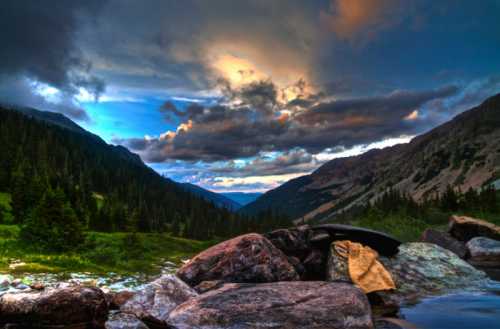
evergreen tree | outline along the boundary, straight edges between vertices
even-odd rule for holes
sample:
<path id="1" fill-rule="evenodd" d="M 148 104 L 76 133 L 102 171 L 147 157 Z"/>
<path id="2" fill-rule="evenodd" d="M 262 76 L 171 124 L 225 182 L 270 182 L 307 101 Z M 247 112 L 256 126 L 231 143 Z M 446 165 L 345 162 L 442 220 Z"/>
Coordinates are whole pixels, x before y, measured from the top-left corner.
<path id="1" fill-rule="evenodd" d="M 55 189 L 57 190 L 48 189 L 40 202 L 25 222 L 21 230 L 21 237 L 25 242 L 39 246 L 43 249 L 55 251 L 67 251 L 77 246 L 83 242 L 83 228 L 74 211 L 67 201 L 62 189 Z"/>

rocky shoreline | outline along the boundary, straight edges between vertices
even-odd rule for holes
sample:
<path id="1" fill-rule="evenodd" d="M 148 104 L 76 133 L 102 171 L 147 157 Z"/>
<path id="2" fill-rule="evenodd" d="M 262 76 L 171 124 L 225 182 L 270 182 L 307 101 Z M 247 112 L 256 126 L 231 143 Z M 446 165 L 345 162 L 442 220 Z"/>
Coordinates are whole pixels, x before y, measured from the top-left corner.
<path id="1" fill-rule="evenodd" d="M 26 287 L 26 291 L 10 292 L 0 295 L 0 328 L 174 328 L 178 329 L 197 328 L 203 329 L 282 328 L 404 328 L 403 320 L 386 318 L 395 316 L 399 307 L 427 296 L 445 294 L 450 292 L 481 289 L 490 280 L 483 270 L 493 274 L 500 269 L 500 227 L 487 222 L 466 217 L 453 216 L 447 233 L 430 230 L 425 231 L 420 242 L 400 244 L 397 240 L 382 233 L 340 225 L 303 226 L 274 231 L 264 235 L 248 234 L 223 242 L 202 252 L 179 269 L 176 274 L 165 274 L 137 291 L 105 292 L 98 288 L 79 285 L 68 285 L 57 288 Z M 392 276 L 396 286 L 395 290 L 374 292 L 366 294 L 352 282 L 347 269 L 347 260 L 340 257 L 332 250 L 332 243 L 339 240 L 349 240 L 369 246 L 379 253 L 378 259 Z"/>

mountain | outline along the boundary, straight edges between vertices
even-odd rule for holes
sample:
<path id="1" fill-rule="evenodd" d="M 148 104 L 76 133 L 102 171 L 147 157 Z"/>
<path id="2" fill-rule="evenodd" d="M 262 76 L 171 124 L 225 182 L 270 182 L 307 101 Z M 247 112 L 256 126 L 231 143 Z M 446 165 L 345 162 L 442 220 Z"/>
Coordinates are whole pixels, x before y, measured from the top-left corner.
<path id="1" fill-rule="evenodd" d="M 108 145 L 99 137 L 85 130 L 61 114 L 26 108 L 0 107 L 0 191 L 12 194 L 12 210 L 17 222 L 21 224 L 49 187 L 62 189 L 70 204 L 82 222 L 91 230 L 106 231 L 158 231 L 173 230 L 175 234 L 198 239 L 212 238 L 218 232 L 229 235 L 233 234 L 226 225 L 228 220 L 238 220 L 236 216 L 195 195 L 173 181 L 160 175 L 143 163 L 138 155 L 132 153 L 122 146 Z M 238 229 L 245 230 L 244 225 L 234 226 Z"/>
<path id="2" fill-rule="evenodd" d="M 239 211 L 244 214 L 255 214 L 263 210 L 270 208 L 298 219 L 308 220 L 334 218 L 336 214 L 373 201 L 390 189 L 397 190 L 419 201 L 441 194 L 450 186 L 465 192 L 470 188 L 477 189 L 489 183 L 497 184 L 500 177 L 500 94 L 488 99 L 480 105 L 457 116 L 450 121 L 426 133 L 415 138 L 409 143 L 381 149 L 372 150 L 358 156 L 335 159 L 326 163 L 311 174 L 294 179 L 266 193 L 254 202 L 247 205 Z"/>
<path id="3" fill-rule="evenodd" d="M 179 183 L 181 187 L 190 192 L 204 199 L 209 202 L 211 202 L 221 208 L 224 208 L 231 211 L 236 211 L 241 208 L 242 205 L 234 201 L 222 194 L 216 193 L 205 189 L 199 186 L 193 184 L 187 183 Z"/>
<path id="4" fill-rule="evenodd" d="M 241 205 L 240 207 L 248 204 L 254 201 L 263 194 L 261 193 L 257 193 L 237 192 L 223 192 L 225 193 L 221 193 L 221 194 L 234 201 Z"/>

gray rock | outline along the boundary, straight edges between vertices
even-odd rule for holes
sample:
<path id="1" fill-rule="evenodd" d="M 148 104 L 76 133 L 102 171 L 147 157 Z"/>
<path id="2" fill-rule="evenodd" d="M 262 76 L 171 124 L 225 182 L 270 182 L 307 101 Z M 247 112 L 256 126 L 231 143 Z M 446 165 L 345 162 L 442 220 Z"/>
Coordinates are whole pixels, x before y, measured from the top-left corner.
<path id="1" fill-rule="evenodd" d="M 299 276 L 294 268 L 288 260 L 285 254 L 277 248 L 267 239 L 259 234 L 252 233 L 244 235 L 225 241 L 202 252 L 192 259 L 177 271 L 177 275 L 183 280 L 192 286 L 196 286 L 203 281 L 221 280 L 227 282 L 264 282 L 287 281 L 298 280 Z"/>
<path id="2" fill-rule="evenodd" d="M 442 232 L 432 229 L 426 229 L 423 233 L 420 240 L 423 242 L 433 243 L 453 252 L 462 259 L 466 257 L 467 253 L 467 249 L 464 243 L 454 238 L 448 233 Z"/>
<path id="3" fill-rule="evenodd" d="M 78 286 L 61 289 L 46 289 L 42 292 L 37 291 L 27 292 L 9 293 L 5 294 L 0 297 L 0 327 L 7 326 L 25 328 L 32 327 L 34 323 L 38 326 L 61 326 L 84 325 L 90 328 L 99 328 L 103 327 L 108 315 L 108 308 L 104 293 L 98 288 Z"/>
<path id="4" fill-rule="evenodd" d="M 487 277 L 485 273 L 476 269 L 452 252 L 434 244 L 419 242 L 402 244 L 399 248 L 399 253 L 393 258 L 381 257 L 379 259 L 392 276 L 397 288 L 394 292 L 378 292 L 374 293 L 380 302 L 389 305 L 398 304 L 413 301 L 429 295 L 457 290 L 480 288 L 486 283 Z M 328 265 L 328 279 L 333 280 L 350 280 L 346 260 L 331 252 Z"/>
<path id="5" fill-rule="evenodd" d="M 471 264 L 475 266 L 500 268 L 500 241 L 494 240 L 488 238 L 482 237 L 477 237 L 470 240 L 467 244 L 467 248 L 469 252 L 470 257 L 468 260 Z"/>
<path id="6" fill-rule="evenodd" d="M 325 328 L 338 329 L 368 329 L 373 327 L 370 306 L 366 297 L 361 290 L 350 284 L 344 283 L 332 283 L 321 281 L 313 281 L 303 282 L 296 281 L 256 284 L 226 284 L 219 289 L 211 291 L 190 300 L 180 305 L 171 312 L 168 323 L 177 329 L 186 329 L 190 328 L 205 329 L 221 328 L 228 329 L 255 329 L 284 328 L 321 329 Z"/>
<path id="7" fill-rule="evenodd" d="M 117 313 L 110 315 L 108 320 L 105 324 L 105 329 L 149 329 L 148 326 L 131 314 L 121 313 Z"/>
<path id="8" fill-rule="evenodd" d="M 198 295 L 193 289 L 174 275 L 170 274 L 166 274 L 146 286 L 131 298 L 120 308 L 121 312 L 132 314 L 144 322 L 151 322 L 159 325 L 164 324 L 170 312 L 178 305 Z"/>

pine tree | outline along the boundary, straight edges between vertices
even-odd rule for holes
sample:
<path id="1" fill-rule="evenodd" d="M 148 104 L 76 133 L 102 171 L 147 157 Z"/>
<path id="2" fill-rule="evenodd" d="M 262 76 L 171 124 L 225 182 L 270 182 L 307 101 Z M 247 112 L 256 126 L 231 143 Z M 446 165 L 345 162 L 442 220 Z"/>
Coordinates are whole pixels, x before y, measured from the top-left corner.
<path id="1" fill-rule="evenodd" d="M 62 189 L 55 189 L 57 190 L 48 189 L 40 202 L 28 218 L 22 227 L 21 232 L 21 237 L 25 242 L 39 246 L 43 249 L 61 252 L 69 250 L 76 247 L 83 242 L 83 228 L 74 211 L 67 201 Z"/>

